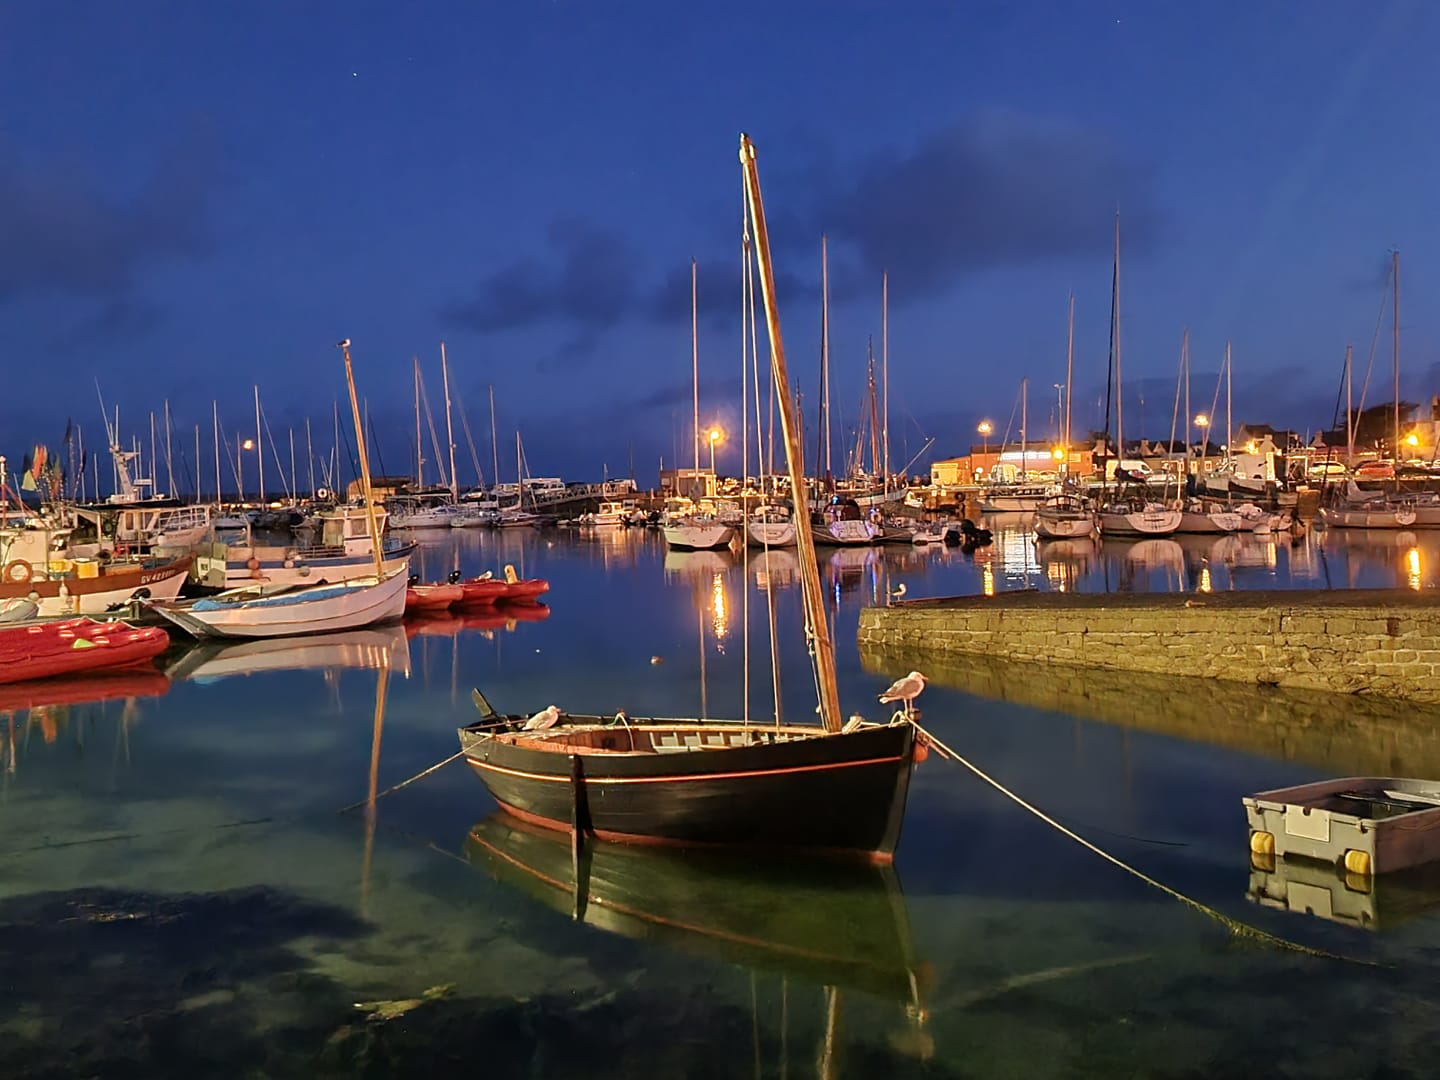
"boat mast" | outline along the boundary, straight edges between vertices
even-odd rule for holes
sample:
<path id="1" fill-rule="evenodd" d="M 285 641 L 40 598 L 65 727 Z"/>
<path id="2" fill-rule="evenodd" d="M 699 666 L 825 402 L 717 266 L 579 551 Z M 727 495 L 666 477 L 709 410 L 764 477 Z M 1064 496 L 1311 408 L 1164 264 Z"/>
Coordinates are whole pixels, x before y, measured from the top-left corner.
<path id="1" fill-rule="evenodd" d="M 881 359 L 882 372 L 883 458 L 884 492 L 888 500 L 890 480 L 889 416 L 888 405 L 888 271 L 882 274 L 882 350 Z"/>
<path id="2" fill-rule="evenodd" d="M 306 416 L 306 437 L 309 481 L 309 495 L 312 500 L 315 496 L 316 487 L 314 473 L 314 458 L 310 417 Z"/>
<path id="3" fill-rule="evenodd" d="M 873 338 L 867 338 L 867 371 L 869 406 L 869 433 L 871 448 L 871 469 L 872 477 L 881 471 L 879 422 L 875 378 L 875 359 L 873 351 Z"/>
<path id="4" fill-rule="evenodd" d="M 1021 404 L 1022 410 L 1020 434 L 1021 440 L 1021 459 L 1020 478 L 1023 482 L 1027 478 L 1028 446 L 1028 432 L 1027 428 L 1028 410 L 1028 377 L 1022 377 L 1021 386 L 1022 400 Z"/>
<path id="5" fill-rule="evenodd" d="M 218 511 L 222 502 L 222 478 L 220 462 L 220 435 L 218 421 L 218 401 L 212 398 L 212 416 L 214 447 L 216 484 L 216 506 Z"/>
<path id="6" fill-rule="evenodd" d="M 176 490 L 173 473 L 171 442 L 171 420 L 168 399 L 164 399 L 164 406 L 165 444 L 167 472 L 167 492 L 173 496 Z"/>
<path id="7" fill-rule="evenodd" d="M 447 437 L 450 472 L 450 482 L 452 501 L 458 501 L 458 483 L 455 464 L 455 446 L 453 438 L 453 430 L 450 394 L 448 384 L 448 367 L 445 344 L 442 340 L 440 347 L 442 362 L 442 378 L 445 398 Z"/>
<path id="8" fill-rule="evenodd" d="M 694 454 L 694 475 L 699 476 L 698 391 L 698 370 L 697 265 L 696 260 L 692 258 L 691 290 L 692 340 L 692 438 Z"/>
<path id="9" fill-rule="evenodd" d="M 1185 459 L 1185 472 L 1188 480 L 1191 441 L 1192 435 L 1192 421 L 1190 389 L 1189 331 L 1186 326 L 1182 338 L 1182 362 L 1184 382 L 1184 405 L 1186 418 Z"/>
<path id="10" fill-rule="evenodd" d="M 1117 470 L 1124 455 L 1123 430 L 1123 395 L 1121 373 L 1120 283 L 1120 216 L 1118 210 L 1115 216 L 1114 249 L 1114 260 L 1112 312 L 1116 418 L 1116 464 Z"/>
<path id="11" fill-rule="evenodd" d="M 498 446 L 495 419 L 494 390 L 492 383 L 489 387 L 489 398 L 492 441 L 492 484 L 499 484 L 498 458 Z"/>
<path id="12" fill-rule="evenodd" d="M 1392 253 L 1392 341 L 1394 396 L 1394 417 L 1393 458 L 1398 465 L 1400 459 L 1400 412 L 1399 351 L 1399 255 L 1397 250 Z"/>
<path id="13" fill-rule="evenodd" d="M 1065 399 L 1062 442 L 1065 454 L 1064 471 L 1067 476 L 1069 472 L 1069 458 L 1071 443 L 1071 403 L 1073 395 L 1073 349 L 1074 327 L 1074 296 L 1073 292 L 1069 296 L 1067 331 L 1067 357 Z"/>
<path id="14" fill-rule="evenodd" d="M 1347 441 L 1347 469 L 1353 469 L 1354 416 L 1352 398 L 1352 358 L 1353 346 L 1347 343 L 1345 359 L 1345 378 L 1347 415 L 1346 419 Z"/>
<path id="15" fill-rule="evenodd" d="M 264 488 L 263 453 L 263 437 L 261 429 L 261 423 L 260 402 L 257 383 L 254 387 L 256 426 L 256 445 L 258 469 L 258 497 L 261 504 L 265 502 Z"/>
<path id="16" fill-rule="evenodd" d="M 418 355 L 413 360 L 414 403 L 415 421 L 415 445 L 417 460 L 416 485 L 417 490 L 423 488 L 423 447 L 420 420 L 420 375 L 418 361 Z"/>
<path id="17" fill-rule="evenodd" d="M 771 351 L 771 362 L 775 396 L 779 403 L 782 434 L 785 441 L 792 498 L 796 509 L 797 555 L 801 568 L 807 623 L 814 645 L 821 723 L 827 731 L 837 732 L 842 728 L 834 648 L 824 610 L 810 518 L 806 508 L 803 449 L 799 441 L 794 402 L 790 393 L 766 225 L 753 143 L 742 133 L 740 154 L 755 242 L 755 249 Z"/>
<path id="18" fill-rule="evenodd" d="M 1232 389 L 1232 364 L 1231 343 L 1227 340 L 1225 357 L 1226 377 L 1226 418 L 1227 422 L 1226 445 L 1226 457 L 1227 463 L 1233 456 Z"/>
<path id="19" fill-rule="evenodd" d="M 374 507 L 365 432 L 357 396 L 350 353 L 350 338 L 338 343 L 343 353 L 348 390 L 357 437 L 362 490 L 376 571 L 377 583 L 384 578 L 382 549 L 379 529 Z"/>
<path id="20" fill-rule="evenodd" d="M 819 398 L 819 422 L 817 434 L 817 474 L 820 460 L 824 462 L 824 477 L 828 488 L 832 472 L 830 421 L 829 352 L 829 329 L 828 248 L 827 237 L 822 233 L 822 270 L 821 345 L 820 356 L 821 384 Z"/>

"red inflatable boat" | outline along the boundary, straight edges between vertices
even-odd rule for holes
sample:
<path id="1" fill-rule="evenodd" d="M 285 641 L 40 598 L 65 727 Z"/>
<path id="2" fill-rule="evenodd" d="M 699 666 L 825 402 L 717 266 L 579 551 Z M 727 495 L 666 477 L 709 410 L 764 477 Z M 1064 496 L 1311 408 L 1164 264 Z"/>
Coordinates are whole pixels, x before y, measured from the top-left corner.
<path id="1" fill-rule="evenodd" d="M 118 669 L 147 662 L 165 650 L 170 642 L 167 633 L 158 627 L 137 628 L 121 621 L 101 622 L 85 618 L 0 629 L 0 685 L 93 671 Z"/>

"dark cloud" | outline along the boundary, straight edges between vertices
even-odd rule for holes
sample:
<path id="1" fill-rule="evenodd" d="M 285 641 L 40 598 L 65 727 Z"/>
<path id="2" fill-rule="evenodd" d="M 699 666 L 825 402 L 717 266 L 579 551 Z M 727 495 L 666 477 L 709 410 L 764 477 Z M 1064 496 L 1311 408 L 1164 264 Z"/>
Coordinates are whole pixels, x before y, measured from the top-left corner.
<path id="1" fill-rule="evenodd" d="M 633 403 L 627 403 L 628 407 L 643 409 L 660 409 L 669 408 L 683 404 L 690 406 L 695 389 L 689 379 L 660 387 Z M 733 377 L 703 379 L 699 381 L 698 391 L 701 402 L 710 402 L 718 400 L 734 401 L 739 398 L 741 390 L 741 379 Z"/>
<path id="2" fill-rule="evenodd" d="M 1011 112 L 982 113 L 933 134 L 908 151 L 878 150 L 845 169 L 812 174 L 813 209 L 800 219 L 807 227 L 787 226 L 786 233 L 808 239 L 826 230 L 831 238 L 832 295 L 845 296 L 887 269 L 902 299 L 936 294 L 968 275 L 991 268 L 1081 254 L 1092 256 L 1109 250 L 1114 209 L 1122 210 L 1126 249 L 1142 251 L 1153 244 L 1158 224 L 1149 168 L 1127 158 L 1103 133 Z"/>
<path id="3" fill-rule="evenodd" d="M 13 154 L 0 150 L 0 296 L 0 305 L 23 294 L 53 294 L 110 300 L 131 292 L 142 270 L 151 264 L 205 255 L 212 245 L 204 216 L 214 186 L 216 158 L 212 144 L 203 137 L 190 137 L 161 159 L 145 187 L 128 201 L 107 194 L 98 180 L 59 166 L 26 169 Z"/>
<path id="4" fill-rule="evenodd" d="M 504 331 L 547 322 L 561 322 L 591 330 L 608 328 L 635 310 L 639 298 L 637 258 L 632 248 L 617 231 L 573 219 L 560 219 L 550 225 L 547 239 L 553 255 L 547 264 L 532 258 L 519 259 L 482 279 L 473 299 L 448 305 L 440 314 L 452 324 L 482 332 Z"/>

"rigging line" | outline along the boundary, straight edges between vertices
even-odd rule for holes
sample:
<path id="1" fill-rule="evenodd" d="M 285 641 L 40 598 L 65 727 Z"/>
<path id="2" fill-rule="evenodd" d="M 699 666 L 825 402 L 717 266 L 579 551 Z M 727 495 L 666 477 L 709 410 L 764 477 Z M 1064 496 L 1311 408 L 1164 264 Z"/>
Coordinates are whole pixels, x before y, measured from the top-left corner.
<path id="1" fill-rule="evenodd" d="M 1282 950 L 1296 952 L 1314 957 L 1337 960 L 1370 967 L 1382 967 L 1378 962 L 1346 956 L 1288 940 L 1229 916 L 1157 880 L 1097 846 L 1027 801 L 952 749 L 912 718 L 910 722 L 918 733 L 945 757 L 963 766 L 988 785 L 1067 837 L 1119 868 L 1194 910 L 1219 922 L 1236 937 L 1243 937 Z"/>
<path id="2" fill-rule="evenodd" d="M 742 649 L 743 661 L 742 722 L 748 727 L 750 720 L 749 552 L 748 533 L 750 514 L 748 499 L 749 412 L 748 408 L 749 380 L 747 324 L 747 298 L 744 285 L 744 273 L 749 257 L 746 230 L 747 205 L 744 180 L 742 175 L 742 235 L 740 248 L 741 260 L 741 359 L 742 381 L 741 411 L 742 421 L 741 526 L 742 560 Z"/>
<path id="3" fill-rule="evenodd" d="M 293 502 L 292 485 L 286 478 L 284 466 L 275 443 L 268 421 L 268 417 L 262 406 L 260 410 L 261 418 L 277 469 L 284 484 L 287 498 Z"/>
<path id="4" fill-rule="evenodd" d="M 419 379 L 420 398 L 425 415 L 435 455 L 437 470 L 440 475 L 442 486 L 451 487 L 451 480 L 447 477 L 445 463 L 439 442 L 431 409 L 428 402 L 428 397 L 422 375 Z"/>
<path id="5" fill-rule="evenodd" d="M 477 487 L 483 490 L 484 486 L 483 476 L 473 438 L 468 424 L 468 420 L 462 400 L 456 397 L 455 402 L 459 409 L 461 420 L 470 454 L 477 478 Z"/>

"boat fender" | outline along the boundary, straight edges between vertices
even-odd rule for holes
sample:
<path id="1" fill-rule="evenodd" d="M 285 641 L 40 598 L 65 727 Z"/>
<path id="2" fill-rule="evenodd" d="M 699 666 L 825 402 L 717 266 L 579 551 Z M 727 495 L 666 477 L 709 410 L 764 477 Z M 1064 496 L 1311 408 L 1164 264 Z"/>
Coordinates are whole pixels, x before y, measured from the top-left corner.
<path id="1" fill-rule="evenodd" d="M 252 579 L 259 580 L 265 580 L 265 576 L 260 568 L 257 566 L 251 569 L 249 575 Z"/>
<path id="2" fill-rule="evenodd" d="M 289 569 L 293 569 L 295 565 L 295 559 L 284 559 L 283 564 L 284 568 Z"/>
<path id="3" fill-rule="evenodd" d="M 258 559 L 252 556 L 246 563 L 247 567 L 252 573 L 260 569 L 260 563 Z"/>
<path id="4" fill-rule="evenodd" d="M 28 561 L 21 559 L 14 559 L 4 565 L 4 581 L 14 583 L 26 583 L 32 580 L 33 574 L 33 568 Z"/>
<path id="5" fill-rule="evenodd" d="M 922 736 L 916 736 L 913 745 L 913 759 L 916 764 L 921 763 L 928 759 L 929 753 L 929 742 Z"/>

